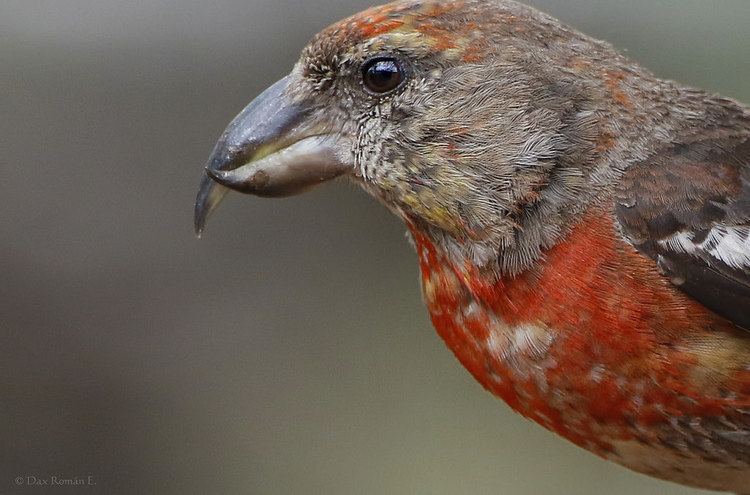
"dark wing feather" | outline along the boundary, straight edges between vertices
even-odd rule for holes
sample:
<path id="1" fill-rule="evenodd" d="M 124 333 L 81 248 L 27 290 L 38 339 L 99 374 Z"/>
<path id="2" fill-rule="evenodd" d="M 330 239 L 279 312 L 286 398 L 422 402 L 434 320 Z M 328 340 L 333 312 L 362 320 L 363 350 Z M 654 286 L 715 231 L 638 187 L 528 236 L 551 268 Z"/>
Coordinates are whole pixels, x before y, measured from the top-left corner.
<path id="1" fill-rule="evenodd" d="M 659 270 L 682 290 L 715 312 L 743 328 L 750 330 L 750 132 L 740 132 L 727 137 L 707 136 L 677 144 L 628 169 L 622 179 L 617 194 L 615 212 L 624 235 L 638 250 L 655 261 Z"/>

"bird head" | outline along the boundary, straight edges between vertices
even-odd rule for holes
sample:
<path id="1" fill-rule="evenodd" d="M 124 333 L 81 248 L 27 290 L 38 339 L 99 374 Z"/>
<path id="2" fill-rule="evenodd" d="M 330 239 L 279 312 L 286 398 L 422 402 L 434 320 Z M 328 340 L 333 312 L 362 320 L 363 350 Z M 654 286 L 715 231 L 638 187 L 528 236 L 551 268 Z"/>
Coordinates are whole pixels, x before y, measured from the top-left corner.
<path id="1" fill-rule="evenodd" d="M 534 248 L 517 249 L 519 259 L 525 259 L 561 230 L 554 220 L 566 216 L 587 186 L 590 162 L 596 151 L 596 101 L 601 84 L 589 83 L 582 73 L 595 73 L 598 58 L 616 57 L 607 46 L 584 37 L 538 11 L 509 0 L 422 1 L 404 0 L 368 10 L 331 26 L 314 37 L 289 75 L 266 90 L 236 117 L 219 140 L 209 160 L 196 205 L 196 230 L 202 232 L 207 217 L 229 189 L 260 196 L 287 196 L 340 176 L 350 176 L 414 228 L 426 234 L 453 256 L 481 264 L 496 260 L 499 251 L 518 248 L 521 236 L 534 237 Z"/>

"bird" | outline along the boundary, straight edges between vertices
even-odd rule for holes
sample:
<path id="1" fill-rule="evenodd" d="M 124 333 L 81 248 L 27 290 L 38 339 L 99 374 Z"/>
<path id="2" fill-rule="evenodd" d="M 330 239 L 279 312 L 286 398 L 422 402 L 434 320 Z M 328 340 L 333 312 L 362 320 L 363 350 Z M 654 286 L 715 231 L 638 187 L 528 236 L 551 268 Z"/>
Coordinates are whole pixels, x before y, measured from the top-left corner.
<path id="1" fill-rule="evenodd" d="M 360 12 L 323 30 L 306 46 L 290 73 L 257 97 L 232 121 L 217 142 L 206 165 L 195 206 L 195 229 L 202 234 L 207 218 L 230 190 L 263 197 L 286 197 L 340 177 L 353 181 L 404 221 L 419 261 L 422 296 L 436 331 L 474 379 L 518 413 L 592 453 L 643 474 L 689 486 L 748 495 L 750 491 L 750 108 L 737 101 L 659 78 L 606 43 L 596 40 L 529 6 L 510 0 L 401 0 Z"/>

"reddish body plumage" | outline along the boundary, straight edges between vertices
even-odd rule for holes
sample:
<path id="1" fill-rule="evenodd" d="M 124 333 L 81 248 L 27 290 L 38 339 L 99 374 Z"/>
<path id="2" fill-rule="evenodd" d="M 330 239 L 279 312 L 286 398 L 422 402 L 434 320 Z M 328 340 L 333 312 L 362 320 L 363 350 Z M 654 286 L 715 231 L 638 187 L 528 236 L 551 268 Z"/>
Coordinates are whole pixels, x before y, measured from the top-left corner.
<path id="1" fill-rule="evenodd" d="M 434 326 L 458 359 L 486 389 L 506 401 L 514 410 L 580 445 L 605 457 L 619 456 L 615 444 L 631 441 L 653 444 L 679 442 L 671 432 L 675 419 L 723 421 L 730 429 L 742 410 L 750 409 L 750 369 L 736 367 L 750 336 L 685 295 L 654 270 L 653 263 L 635 250 L 616 230 L 611 213 L 599 206 L 583 217 L 562 243 L 549 250 L 540 266 L 516 278 L 496 280 L 477 271 L 472 265 L 456 266 L 442 256 L 427 237 L 412 229 L 420 260 L 424 294 Z"/>

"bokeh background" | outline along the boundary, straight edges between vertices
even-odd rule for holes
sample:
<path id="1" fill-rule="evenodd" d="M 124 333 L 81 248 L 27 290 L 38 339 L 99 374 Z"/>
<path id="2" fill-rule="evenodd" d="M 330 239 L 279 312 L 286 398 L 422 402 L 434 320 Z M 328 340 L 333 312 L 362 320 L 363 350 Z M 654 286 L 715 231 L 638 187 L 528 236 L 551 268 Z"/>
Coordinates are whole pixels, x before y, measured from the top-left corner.
<path id="1" fill-rule="evenodd" d="M 699 492 L 645 478 L 600 460 L 516 416 L 473 381 L 435 335 L 419 297 L 416 261 L 399 222 L 353 186 L 343 183 L 323 187 L 306 196 L 276 201 L 230 196 L 200 242 L 192 234 L 192 206 L 203 162 L 225 124 L 259 91 L 285 74 L 308 39 L 322 27 L 371 4 L 369 0 L 215 0 L 211 1 L 2 0 L 0 10 L 0 493 L 204 494 L 694 494 Z M 537 0 L 531 2 L 596 37 L 608 39 L 659 74 L 750 102 L 749 2 L 745 0 Z M 16 477 L 94 478 L 95 486 L 62 488 L 15 486 Z"/>

